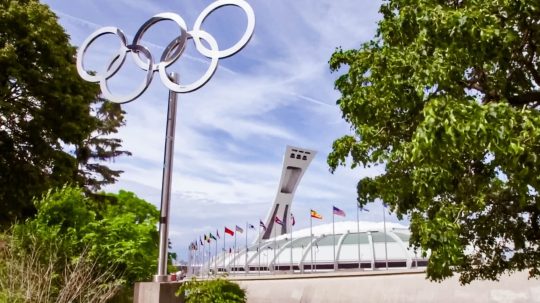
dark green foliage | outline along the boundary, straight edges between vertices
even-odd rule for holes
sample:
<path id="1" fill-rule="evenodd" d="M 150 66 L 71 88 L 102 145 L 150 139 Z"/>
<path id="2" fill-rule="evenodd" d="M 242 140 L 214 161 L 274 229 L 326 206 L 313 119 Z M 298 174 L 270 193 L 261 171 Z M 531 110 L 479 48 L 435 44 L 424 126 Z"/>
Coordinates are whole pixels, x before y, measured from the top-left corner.
<path id="1" fill-rule="evenodd" d="M 214 280 L 198 281 L 194 278 L 190 281 L 185 281 L 177 292 L 177 295 L 184 299 L 184 303 L 240 303 L 247 302 L 245 291 L 237 284 L 228 280 L 219 278 Z"/>
<path id="2" fill-rule="evenodd" d="M 8 226 L 15 218 L 24 219 L 36 213 L 31 198 L 40 195 L 49 188 L 61 186 L 67 182 L 73 182 L 91 190 L 99 189 L 101 185 L 114 182 L 120 171 L 113 171 L 95 161 L 130 153 L 120 150 L 121 141 L 109 137 L 124 123 L 123 112 L 118 104 L 105 103 L 98 96 L 99 86 L 83 81 L 77 74 L 74 62 L 75 49 L 69 44 L 68 37 L 49 8 L 34 0 L 0 0 L 0 210 L 0 226 Z"/>
<path id="3" fill-rule="evenodd" d="M 152 205 L 129 192 L 121 191 L 117 194 L 106 194 L 110 201 L 104 208 L 102 203 L 86 197 L 80 188 L 64 187 L 58 190 L 49 191 L 42 199 L 36 202 L 37 212 L 35 218 L 28 220 L 23 224 L 16 225 L 14 229 L 15 235 L 26 245 L 31 245 L 33 239 L 37 239 L 39 244 L 53 242 L 58 238 L 65 239 L 62 243 L 62 250 L 69 261 L 84 253 L 90 258 L 97 261 L 96 268 L 115 268 L 115 273 L 125 284 L 130 285 L 136 281 L 150 280 L 152 276 L 156 271 L 156 263 L 158 251 L 158 233 L 156 228 L 159 215 L 158 210 Z"/>
<path id="4" fill-rule="evenodd" d="M 358 184 L 358 202 L 363 205 L 376 199 L 384 200 L 398 216 L 409 216 L 411 220 L 412 245 L 431 252 L 427 275 L 430 279 L 441 280 L 459 271 L 463 284 L 478 279 L 497 279 L 502 273 L 528 269 L 532 277 L 540 276 L 540 116 L 538 109 L 540 103 L 540 1 L 526 0 L 464 0 L 448 1 L 426 0 L 386 0 L 380 8 L 382 16 L 375 39 L 362 45 L 358 50 L 336 50 L 330 61 L 331 70 L 337 71 L 345 65 L 349 69 L 334 83 L 342 95 L 338 102 L 345 120 L 351 124 L 355 134 L 335 140 L 328 162 L 333 170 L 344 164 L 347 157 L 352 157 L 352 167 L 384 164 L 386 170 L 379 176 L 361 179 Z"/>

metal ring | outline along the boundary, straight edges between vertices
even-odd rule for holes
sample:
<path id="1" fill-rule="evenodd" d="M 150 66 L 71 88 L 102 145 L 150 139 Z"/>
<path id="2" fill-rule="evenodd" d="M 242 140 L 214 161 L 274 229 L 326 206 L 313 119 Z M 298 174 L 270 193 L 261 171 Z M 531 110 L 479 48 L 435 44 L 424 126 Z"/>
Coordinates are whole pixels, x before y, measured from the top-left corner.
<path id="1" fill-rule="evenodd" d="M 97 30 L 90 35 L 86 39 L 79 48 L 77 54 L 76 66 L 79 74 L 84 80 L 91 82 L 100 82 L 101 80 L 106 78 L 110 75 L 115 73 L 119 66 L 113 66 L 117 69 L 110 69 L 114 64 L 109 64 L 103 71 L 99 71 L 94 75 L 88 73 L 84 67 L 84 62 L 83 58 L 89 46 L 98 38 L 105 35 L 109 34 L 116 35 L 120 39 L 121 43 L 120 49 L 113 59 L 113 62 L 116 58 L 116 62 L 122 62 L 125 60 L 125 56 L 127 52 L 126 43 L 127 45 L 127 40 L 123 32 L 119 29 L 115 27 L 104 27 Z"/>
<path id="2" fill-rule="evenodd" d="M 248 3 L 242 0 L 219 0 L 212 3 L 203 10 L 196 20 L 193 27 L 193 31 L 201 31 L 202 22 L 215 10 L 220 7 L 231 5 L 236 6 L 244 10 L 247 18 L 247 24 L 245 32 L 238 42 L 229 48 L 224 50 L 218 51 L 218 58 L 226 58 L 241 50 L 248 43 L 252 36 L 255 26 L 255 18 L 254 11 Z M 200 53 L 210 58 L 214 57 L 213 51 L 208 49 L 197 39 L 194 39 L 195 43 Z"/>
<path id="3" fill-rule="evenodd" d="M 177 84 L 170 80 L 165 65 L 159 65 L 159 74 L 162 81 L 165 86 L 169 89 L 176 92 L 181 93 L 185 93 L 193 91 L 199 88 L 205 84 L 212 77 L 216 70 L 218 65 L 219 57 L 215 56 L 214 57 L 210 57 L 211 61 L 209 66 L 204 75 L 197 80 L 187 85 Z M 189 31 L 189 38 L 196 40 L 203 38 L 210 46 L 213 54 L 217 54 L 218 46 L 216 41 L 211 35 L 206 32 L 202 31 Z"/>
<path id="4" fill-rule="evenodd" d="M 166 87 L 175 92 L 184 93 L 193 91 L 203 86 L 213 75 L 216 71 L 219 59 L 230 56 L 242 49 L 250 39 L 254 31 L 255 19 L 253 9 L 245 0 L 217 0 L 206 7 L 196 19 L 193 30 L 188 31 L 185 21 L 179 15 L 172 13 L 163 13 L 155 15 L 144 23 L 137 32 L 131 44 L 127 45 L 127 39 L 123 32 L 115 27 L 104 27 L 95 31 L 83 42 L 77 54 L 77 69 L 79 74 L 84 80 L 92 82 L 99 82 L 104 97 L 116 103 L 125 103 L 133 100 L 142 94 L 148 87 L 152 80 L 154 72 L 159 72 L 161 80 Z M 214 10 L 227 5 L 239 6 L 247 15 L 247 27 L 241 39 L 231 47 L 220 51 L 217 43 L 213 36 L 200 28 L 205 20 Z M 187 39 L 193 39 L 198 52 L 211 59 L 210 65 L 202 77 L 190 84 L 186 85 L 177 84 L 169 79 L 166 68 L 178 60 L 185 50 Z M 107 66 L 94 75 L 86 71 L 84 67 L 83 59 L 89 46 L 98 38 L 107 34 L 112 34 L 118 36 L 121 42 L 120 47 Z M 132 93 L 122 96 L 116 96 L 110 92 L 107 82 L 123 66 L 128 52 L 131 52 L 137 66 L 147 72 L 145 81 Z M 165 20 L 174 21 L 180 28 L 181 34 L 168 44 L 161 56 L 160 62 L 155 64 L 149 50 L 140 44 L 145 33 L 152 25 Z M 209 45 L 208 49 L 199 39 L 205 40 Z M 141 53 L 146 57 L 146 61 L 139 57 Z"/>
<path id="5" fill-rule="evenodd" d="M 157 72 L 159 64 L 164 64 L 168 66 L 176 61 L 181 55 L 184 49 L 184 45 L 187 38 L 187 26 L 184 20 L 179 15 L 172 13 L 161 13 L 154 16 L 148 20 L 140 27 L 135 36 L 132 43 L 134 45 L 138 45 L 147 30 L 156 23 L 167 20 L 175 22 L 180 28 L 181 32 L 180 36 L 174 39 L 164 51 L 161 57 L 161 62 L 157 64 L 152 65 L 152 70 Z M 141 60 L 138 54 L 133 53 L 135 62 L 140 68 L 145 69 L 147 64 Z M 175 46 L 179 47 L 171 47 L 171 45 Z"/>
<path id="6" fill-rule="evenodd" d="M 136 90 L 131 93 L 127 95 L 119 96 L 112 94 L 109 89 L 107 80 L 116 74 L 118 69 L 107 77 L 103 79 L 99 82 L 103 97 L 115 103 L 126 103 L 131 101 L 135 99 L 141 95 L 148 87 L 152 80 L 154 72 L 151 68 L 153 65 L 153 61 L 152 56 L 149 50 L 143 46 L 139 45 L 127 45 L 127 51 L 129 52 L 138 53 L 135 55 L 139 56 L 138 52 L 139 53 L 143 53 L 148 59 L 147 65 L 146 69 L 147 73 L 145 80 L 139 86 Z M 112 61 L 111 65 L 115 63 Z"/>

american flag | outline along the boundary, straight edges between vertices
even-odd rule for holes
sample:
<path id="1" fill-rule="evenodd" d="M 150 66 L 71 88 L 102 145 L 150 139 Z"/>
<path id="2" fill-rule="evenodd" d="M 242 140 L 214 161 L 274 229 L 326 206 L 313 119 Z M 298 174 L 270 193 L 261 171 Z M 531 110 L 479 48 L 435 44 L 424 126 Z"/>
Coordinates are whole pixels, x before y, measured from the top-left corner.
<path id="1" fill-rule="evenodd" d="M 283 223 L 276 215 L 275 219 L 275 223 L 280 224 L 278 225 L 283 225 Z"/>
<path id="2" fill-rule="evenodd" d="M 266 230 L 267 229 L 265 225 L 262 221 L 261 219 L 260 221 L 260 227 L 262 227 L 265 232 Z"/>
<path id="3" fill-rule="evenodd" d="M 334 206 L 333 207 L 333 214 L 336 215 L 340 216 L 345 217 L 346 215 L 344 211 Z"/>

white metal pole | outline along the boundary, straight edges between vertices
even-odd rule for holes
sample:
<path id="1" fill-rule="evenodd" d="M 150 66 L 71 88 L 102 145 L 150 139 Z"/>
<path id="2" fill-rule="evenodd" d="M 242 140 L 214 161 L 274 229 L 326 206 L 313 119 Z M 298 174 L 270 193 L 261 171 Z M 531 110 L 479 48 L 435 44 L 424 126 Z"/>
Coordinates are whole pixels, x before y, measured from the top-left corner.
<path id="1" fill-rule="evenodd" d="M 275 263 L 277 244 L 276 245 L 277 239 L 276 240 L 277 236 L 276 226 L 277 224 L 274 219 L 273 229 L 274 231 L 274 239 L 273 256 L 272 269 L 273 273 L 275 270 L 275 266 L 274 268 Z"/>
<path id="2" fill-rule="evenodd" d="M 224 230 L 223 237 L 223 251 L 222 249 L 223 257 L 223 272 L 225 275 L 226 271 L 226 258 L 227 254 L 226 256 L 225 245 L 226 238 L 227 232 L 226 234 Z"/>
<path id="3" fill-rule="evenodd" d="M 335 242 L 335 215 L 333 211 L 332 213 L 332 225 L 333 247 L 333 268 L 335 272 L 336 270 L 336 259 Z"/>
<path id="4" fill-rule="evenodd" d="M 201 271 L 201 275 L 204 279 L 204 270 L 205 258 L 206 250 L 205 252 L 205 247 L 203 246 L 202 256 Z"/>
<path id="5" fill-rule="evenodd" d="M 311 256 L 310 265 L 310 269 L 313 274 L 313 241 L 312 223 L 312 217 L 310 212 L 310 235 L 311 239 L 310 252 Z"/>
<path id="6" fill-rule="evenodd" d="M 361 239 L 360 235 L 359 220 L 359 216 L 360 208 L 361 207 L 357 206 L 357 234 L 358 252 L 358 262 L 359 270 L 361 270 L 361 252 L 360 239 Z"/>
<path id="7" fill-rule="evenodd" d="M 261 231 L 260 233 L 261 226 L 259 222 L 259 225 L 258 232 L 259 230 L 258 237 L 257 251 L 258 257 L 258 275 L 260 275 L 260 256 L 261 254 L 260 247 Z M 261 220 L 260 222 L 262 222 Z"/>
<path id="8" fill-rule="evenodd" d="M 237 240 L 237 234 L 238 232 L 235 227 L 235 231 L 234 236 L 235 236 L 234 241 L 233 261 L 233 270 L 232 268 L 231 273 L 236 273 L 236 258 Z"/>
<path id="9" fill-rule="evenodd" d="M 218 257 L 218 242 L 216 238 L 215 243 L 215 252 L 214 261 L 215 273 L 214 273 L 217 277 L 218 271 L 218 259 L 217 261 Z"/>
<path id="10" fill-rule="evenodd" d="M 248 257 L 248 233 L 249 229 L 248 222 L 246 222 L 246 234 L 245 241 L 246 239 L 245 248 L 246 246 L 245 255 L 245 265 L 244 270 L 246 275 L 248 274 L 249 268 L 247 263 Z"/>
<path id="11" fill-rule="evenodd" d="M 388 270 L 388 259 L 387 242 L 386 225 L 385 214 L 386 210 L 386 207 L 383 202 L 383 220 L 384 236 L 385 252 L 385 256 L 386 270 Z"/>
<path id="12" fill-rule="evenodd" d="M 169 90 L 168 107 L 166 127 L 165 147 L 163 168 L 161 198 L 159 236 L 159 247 L 158 270 L 157 275 L 154 276 L 154 282 L 165 282 L 169 280 L 167 274 L 168 252 L 168 238 L 170 198 L 171 194 L 172 172 L 174 153 L 174 147 L 175 131 L 177 107 L 177 93 L 171 90 Z M 178 76 L 175 72 L 169 75 L 173 83 L 178 83 Z"/>
<path id="13" fill-rule="evenodd" d="M 290 260 L 291 274 L 295 273 L 294 272 L 293 257 L 293 250 L 292 246 L 293 240 L 293 229 L 292 220 L 290 229 L 291 227 L 290 246 Z"/>

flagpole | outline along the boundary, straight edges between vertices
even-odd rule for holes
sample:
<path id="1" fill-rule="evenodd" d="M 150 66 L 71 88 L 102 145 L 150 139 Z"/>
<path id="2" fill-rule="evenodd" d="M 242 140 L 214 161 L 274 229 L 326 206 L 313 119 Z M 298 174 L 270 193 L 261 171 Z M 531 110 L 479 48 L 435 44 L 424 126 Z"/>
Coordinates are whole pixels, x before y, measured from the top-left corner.
<path id="1" fill-rule="evenodd" d="M 385 216 L 385 212 L 386 208 L 384 202 L 383 205 L 383 222 L 384 234 L 385 254 L 386 270 L 388 270 L 388 260 L 387 243 L 386 224 Z"/>
<path id="2" fill-rule="evenodd" d="M 293 241 L 293 223 L 291 219 L 291 227 L 290 225 L 291 231 L 290 248 L 290 260 L 291 274 L 295 273 L 294 272 L 293 257 L 292 243 Z"/>
<path id="3" fill-rule="evenodd" d="M 236 273 L 236 256 L 237 240 L 237 234 L 238 232 L 235 227 L 235 234 L 234 232 L 235 237 L 234 244 L 233 261 L 233 269 L 234 270 L 230 271 Z"/>
<path id="4" fill-rule="evenodd" d="M 260 247 L 260 243 L 261 235 L 260 231 L 261 227 L 261 223 L 262 221 L 260 219 L 258 231 L 258 243 L 257 247 L 258 259 L 258 275 L 260 275 L 260 255 L 261 254 Z"/>
<path id="5" fill-rule="evenodd" d="M 311 257 L 310 268 L 312 274 L 313 272 L 313 240 L 312 223 L 312 217 L 310 212 L 310 232 L 311 242 L 310 249 Z"/>
<path id="6" fill-rule="evenodd" d="M 206 253 L 204 249 L 205 249 L 204 244 L 203 246 L 203 250 L 202 252 L 203 254 L 201 266 L 201 277 L 205 278 L 204 277 L 204 257 L 206 256 L 204 256 Z M 205 241 L 206 243 L 206 238 Z"/>
<path id="7" fill-rule="evenodd" d="M 193 250 L 191 249 L 193 248 L 191 244 L 188 251 L 188 263 L 187 274 L 188 276 L 191 271 L 192 267 L 191 268 L 192 254 Z"/>
<path id="8" fill-rule="evenodd" d="M 214 258 L 215 272 L 216 277 L 218 274 L 218 264 L 217 266 L 218 260 L 217 261 L 218 253 L 218 242 L 216 238 L 215 243 L 215 254 Z"/>
<path id="9" fill-rule="evenodd" d="M 358 253 L 358 262 L 359 270 L 362 270 L 361 265 L 361 254 L 360 237 L 359 219 L 359 216 L 360 208 L 357 204 L 357 235 Z"/>
<path id="10" fill-rule="evenodd" d="M 192 250 L 191 261 L 191 275 L 193 276 L 195 272 L 194 270 L 195 268 L 195 258 L 197 249 L 197 245 L 195 245 L 194 248 L 193 252 Z M 195 241 L 196 243 L 196 240 Z"/>
<path id="11" fill-rule="evenodd" d="M 223 237 L 223 251 L 222 249 L 223 257 L 223 272 L 225 275 L 226 271 L 226 258 L 225 243 L 227 233 L 224 230 Z"/>
<path id="12" fill-rule="evenodd" d="M 276 243 L 277 233 L 276 229 L 277 221 L 276 223 L 274 218 L 273 230 L 274 228 L 274 240 L 273 255 L 273 259 L 272 263 L 275 264 L 276 252 Z M 275 272 L 275 269 L 273 265 L 272 267 L 272 271 Z"/>
<path id="13" fill-rule="evenodd" d="M 336 270 L 336 260 L 335 243 L 335 215 L 333 210 L 332 212 L 332 227 L 333 235 L 333 266 L 335 272 Z"/>
<path id="14" fill-rule="evenodd" d="M 246 275 L 248 274 L 248 270 L 249 270 L 247 262 L 248 258 L 248 243 L 247 245 L 248 237 L 248 230 L 249 230 L 248 226 L 248 222 L 246 222 L 246 243 L 245 260 L 245 266 L 244 270 Z"/>

